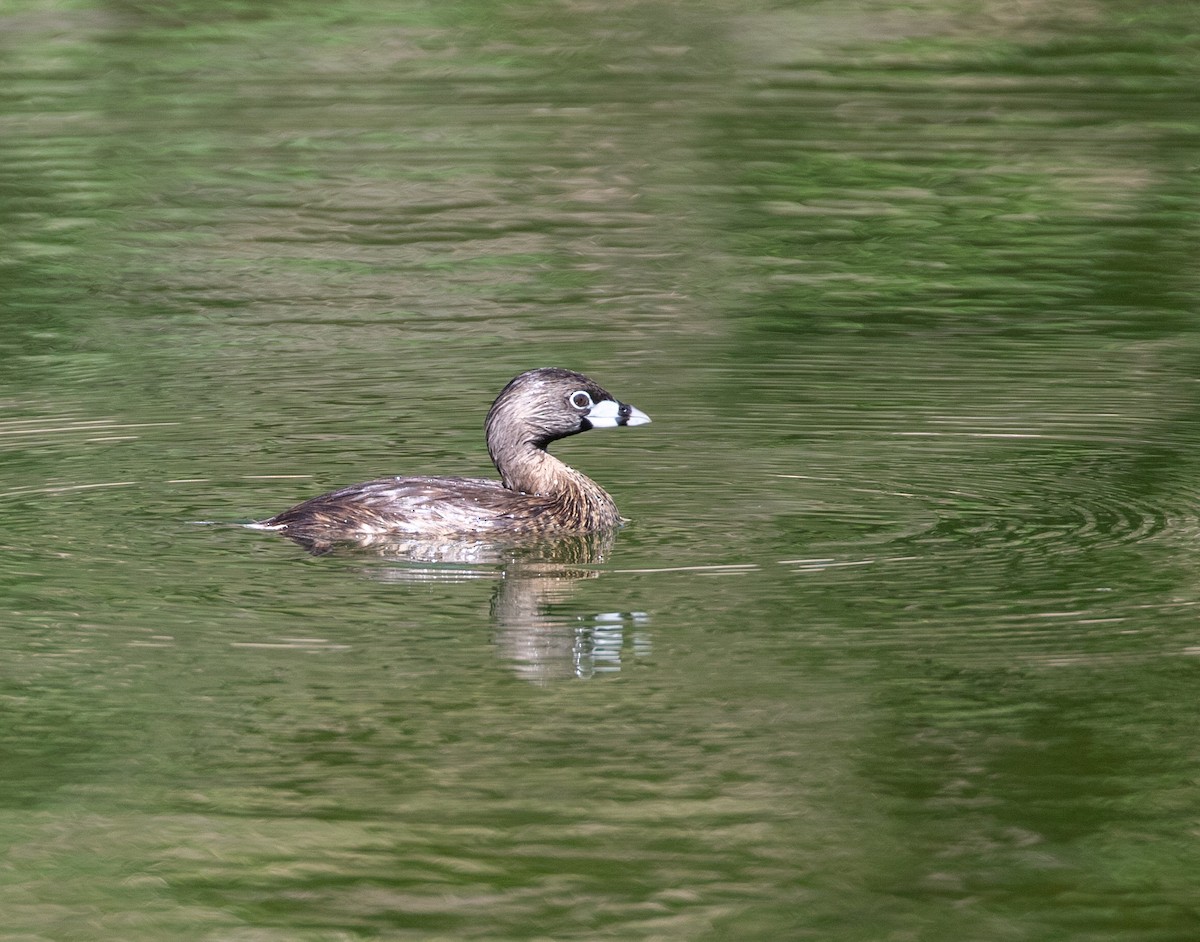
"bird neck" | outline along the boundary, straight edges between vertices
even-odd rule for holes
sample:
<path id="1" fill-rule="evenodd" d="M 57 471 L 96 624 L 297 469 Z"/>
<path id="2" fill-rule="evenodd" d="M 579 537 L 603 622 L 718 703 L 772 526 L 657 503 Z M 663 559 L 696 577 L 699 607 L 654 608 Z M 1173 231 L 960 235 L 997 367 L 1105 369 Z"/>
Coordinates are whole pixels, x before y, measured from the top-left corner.
<path id="1" fill-rule="evenodd" d="M 553 503 L 556 517 L 575 523 L 586 529 L 598 529 L 617 525 L 622 520 L 614 502 L 607 492 L 587 476 L 534 444 L 525 443 L 506 449 L 493 451 L 492 456 L 506 488 L 523 494 L 545 498 Z"/>

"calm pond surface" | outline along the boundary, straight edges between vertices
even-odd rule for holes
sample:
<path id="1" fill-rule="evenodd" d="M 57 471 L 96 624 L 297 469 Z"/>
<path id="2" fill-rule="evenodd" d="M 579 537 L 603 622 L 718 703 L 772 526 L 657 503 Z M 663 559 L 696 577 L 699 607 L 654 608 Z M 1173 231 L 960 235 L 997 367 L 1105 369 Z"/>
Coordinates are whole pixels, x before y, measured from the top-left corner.
<path id="1" fill-rule="evenodd" d="M 1200 21 L 1191 0 L 737 2 L 733 0 L 497 3 L 1 0 L 0 37 L 0 940 L 620 939 L 625 940 L 1180 940 L 1200 939 Z M 542 364 L 582 369 L 655 422 L 563 441 L 555 452 L 605 485 L 632 523 L 610 543 L 311 557 L 283 538 L 235 527 L 331 487 L 392 473 L 490 474 L 481 420 L 509 377 Z"/>

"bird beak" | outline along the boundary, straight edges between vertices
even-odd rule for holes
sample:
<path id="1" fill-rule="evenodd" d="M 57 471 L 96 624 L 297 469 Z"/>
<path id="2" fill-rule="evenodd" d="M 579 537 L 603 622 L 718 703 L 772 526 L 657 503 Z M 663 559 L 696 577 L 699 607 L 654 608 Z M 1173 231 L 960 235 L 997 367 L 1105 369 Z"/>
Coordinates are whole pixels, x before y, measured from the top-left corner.
<path id="1" fill-rule="evenodd" d="M 651 421 L 650 417 L 643 412 L 632 406 L 612 400 L 601 400 L 593 405 L 586 414 L 586 419 L 593 428 L 609 428 L 623 426 L 636 426 L 646 424 Z"/>

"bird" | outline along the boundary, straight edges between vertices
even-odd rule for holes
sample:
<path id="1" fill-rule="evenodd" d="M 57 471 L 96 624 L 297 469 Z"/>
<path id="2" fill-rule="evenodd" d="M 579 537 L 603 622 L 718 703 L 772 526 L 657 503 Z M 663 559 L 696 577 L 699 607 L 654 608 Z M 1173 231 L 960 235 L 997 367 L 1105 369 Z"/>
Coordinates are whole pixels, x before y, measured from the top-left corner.
<path id="1" fill-rule="evenodd" d="M 501 479 L 431 476 L 393 476 L 355 484 L 311 498 L 249 527 L 279 532 L 312 549 L 326 549 L 337 543 L 459 539 L 481 539 L 595 533 L 614 530 L 626 523 L 612 498 L 600 485 L 546 451 L 552 442 L 593 429 L 640 426 L 651 421 L 647 413 L 620 401 L 584 374 L 560 367 L 543 367 L 522 372 L 507 384 L 492 403 L 484 424 L 488 451 Z"/>

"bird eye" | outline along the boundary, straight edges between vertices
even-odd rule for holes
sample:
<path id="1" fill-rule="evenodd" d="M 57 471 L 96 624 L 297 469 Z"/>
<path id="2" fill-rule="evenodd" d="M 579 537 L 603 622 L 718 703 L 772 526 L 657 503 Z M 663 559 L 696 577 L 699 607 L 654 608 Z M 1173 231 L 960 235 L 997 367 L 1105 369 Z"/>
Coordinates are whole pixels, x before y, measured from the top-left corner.
<path id="1" fill-rule="evenodd" d="M 589 408 L 593 405 L 593 401 L 590 395 L 586 391 L 580 390 L 574 392 L 569 395 L 568 400 L 573 407 L 580 409 L 585 409 Z"/>

